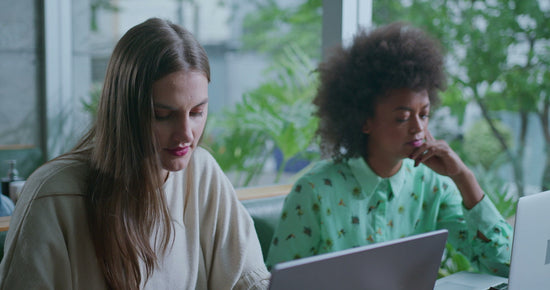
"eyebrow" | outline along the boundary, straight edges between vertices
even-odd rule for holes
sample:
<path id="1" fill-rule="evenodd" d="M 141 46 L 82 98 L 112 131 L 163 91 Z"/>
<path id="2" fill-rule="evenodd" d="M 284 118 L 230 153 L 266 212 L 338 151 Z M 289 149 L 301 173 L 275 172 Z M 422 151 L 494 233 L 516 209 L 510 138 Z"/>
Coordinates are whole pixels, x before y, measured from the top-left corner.
<path id="1" fill-rule="evenodd" d="M 176 110 L 176 108 L 171 106 L 159 103 L 155 103 L 153 104 L 155 108 L 165 109 L 170 110 Z M 199 107 L 208 103 L 208 98 L 207 98 L 201 102 L 193 107 L 194 108 L 195 108 Z"/>
<path id="2" fill-rule="evenodd" d="M 410 107 L 404 106 L 400 106 L 396 107 L 393 111 L 395 112 L 396 111 L 412 111 L 414 110 Z M 430 104 L 429 103 L 427 104 L 426 105 L 421 108 L 424 109 L 431 107 L 430 106 Z"/>

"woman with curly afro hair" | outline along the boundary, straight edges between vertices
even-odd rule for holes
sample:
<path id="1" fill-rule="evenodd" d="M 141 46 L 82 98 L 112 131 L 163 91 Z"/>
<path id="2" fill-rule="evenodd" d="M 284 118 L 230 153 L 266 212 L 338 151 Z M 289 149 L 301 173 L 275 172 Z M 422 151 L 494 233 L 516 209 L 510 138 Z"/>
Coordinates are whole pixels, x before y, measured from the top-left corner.
<path id="1" fill-rule="evenodd" d="M 473 174 L 445 141 L 434 139 L 428 128 L 430 111 L 439 101 L 438 92 L 445 90 L 446 77 L 444 69 L 444 58 L 438 43 L 421 30 L 403 23 L 394 23 L 368 32 L 362 31 L 356 35 L 351 46 L 337 48 L 330 59 L 319 66 L 320 84 L 314 103 L 317 108 L 316 114 L 320 120 L 318 134 L 321 138 L 321 149 L 324 154 L 331 157 L 318 163 L 295 183 L 285 202 L 280 221 L 274 235 L 267 259 L 268 269 L 280 262 L 409 236 L 439 229 L 447 229 L 449 233 L 448 241 L 481 271 L 507 276 L 509 268 L 512 229 L 482 190 Z"/>

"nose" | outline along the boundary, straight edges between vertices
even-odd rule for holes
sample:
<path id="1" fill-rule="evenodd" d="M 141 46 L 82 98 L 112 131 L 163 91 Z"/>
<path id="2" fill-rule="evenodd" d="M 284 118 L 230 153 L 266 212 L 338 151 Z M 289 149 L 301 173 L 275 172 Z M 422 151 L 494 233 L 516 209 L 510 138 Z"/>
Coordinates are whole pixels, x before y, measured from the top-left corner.
<path id="1" fill-rule="evenodd" d="M 178 123 L 178 124 L 175 129 L 174 135 L 174 139 L 181 143 L 191 143 L 193 139 L 193 135 L 192 131 L 191 120 L 187 117 L 183 117 Z"/>
<path id="2" fill-rule="evenodd" d="M 426 124 L 425 123 L 426 121 L 419 116 L 415 116 L 414 118 L 411 118 L 410 129 L 409 127 L 410 133 L 415 134 L 421 132 L 422 132 L 425 127 Z"/>

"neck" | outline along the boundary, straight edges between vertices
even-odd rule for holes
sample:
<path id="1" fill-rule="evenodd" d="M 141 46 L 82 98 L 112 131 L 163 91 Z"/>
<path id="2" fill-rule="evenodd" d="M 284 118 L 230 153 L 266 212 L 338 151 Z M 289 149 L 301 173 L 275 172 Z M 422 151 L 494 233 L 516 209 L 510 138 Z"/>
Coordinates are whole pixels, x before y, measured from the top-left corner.
<path id="1" fill-rule="evenodd" d="M 392 159 L 390 160 L 379 155 L 374 154 L 370 154 L 364 159 L 374 173 L 383 178 L 387 178 L 393 176 L 398 172 L 401 167 L 402 163 L 402 159 Z"/>

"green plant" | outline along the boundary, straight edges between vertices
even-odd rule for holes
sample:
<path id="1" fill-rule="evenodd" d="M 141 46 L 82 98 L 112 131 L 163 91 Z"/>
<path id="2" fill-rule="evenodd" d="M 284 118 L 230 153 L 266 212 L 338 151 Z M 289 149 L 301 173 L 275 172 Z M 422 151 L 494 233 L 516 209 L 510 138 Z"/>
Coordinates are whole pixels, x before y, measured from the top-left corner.
<path id="1" fill-rule="evenodd" d="M 244 94 L 242 101 L 230 110 L 225 110 L 220 116 L 214 116 L 214 123 L 220 127 L 212 126 L 203 142 L 210 148 L 223 169 L 227 171 L 236 171 L 246 175 L 244 183 L 239 185 L 246 186 L 262 169 L 267 157 L 271 155 L 275 147 L 280 149 L 283 155 L 283 161 L 273 182 L 278 182 L 288 160 L 298 154 L 306 151 L 311 145 L 317 126 L 317 120 L 313 115 L 313 107 L 311 101 L 315 93 L 316 85 L 316 75 L 312 73 L 314 67 L 308 56 L 298 48 L 293 46 L 286 46 L 284 50 L 284 57 L 278 58 L 268 72 L 274 76 L 255 89 Z M 307 154 L 305 158 L 316 158 Z"/>
<path id="2" fill-rule="evenodd" d="M 306 0 L 296 1 L 291 4 L 285 5 L 281 5 L 282 1 L 264 0 L 247 1 L 247 6 L 254 5 L 256 9 L 251 13 L 245 15 L 243 22 L 242 50 L 252 51 L 265 53 L 270 56 L 277 58 L 284 54 L 284 47 L 291 44 L 308 54 L 311 59 L 319 59 L 321 55 L 321 44 L 322 16 L 322 0 Z"/>
<path id="3" fill-rule="evenodd" d="M 487 169 L 491 167 L 495 168 L 499 166 L 493 166 L 494 162 L 499 160 L 498 156 L 502 156 L 503 151 L 496 137 L 492 134 L 490 126 L 486 121 L 482 119 L 472 124 L 468 130 L 464 133 L 464 144 L 468 144 L 463 149 L 468 159 L 471 163 L 476 165 L 479 164 Z M 512 133 L 510 129 L 501 122 L 495 119 L 494 124 L 495 128 L 504 139 L 507 144 L 512 144 Z M 501 158 L 500 161 L 505 162 L 505 158 Z"/>
<path id="4" fill-rule="evenodd" d="M 92 118 L 94 118 L 97 114 L 97 110 L 102 89 L 102 84 L 100 83 L 94 83 L 96 84 L 92 84 L 90 91 L 90 98 L 89 100 L 83 99 L 81 101 L 84 111 L 89 113 Z"/>
<path id="5" fill-rule="evenodd" d="M 492 201 L 497 209 L 505 219 L 509 219 L 515 215 L 516 206 L 518 197 L 516 193 L 513 192 L 511 184 L 497 174 L 499 166 L 498 165 L 487 168 L 478 164 L 477 166 L 470 166 L 484 192 Z M 505 157 L 505 154 L 501 154 L 502 157 Z"/>
<path id="6" fill-rule="evenodd" d="M 253 7 L 253 11 L 246 14 L 243 20 L 243 31 L 240 52 L 252 51 L 263 54 L 272 64 L 265 75 L 266 80 L 256 88 L 244 94 L 241 101 L 233 108 L 224 110 L 221 114 L 209 116 L 210 121 L 203 144 L 210 149 L 224 171 L 237 173 L 237 180 L 232 180 L 235 186 L 246 186 L 262 172 L 266 160 L 274 154 L 274 150 L 281 150 L 283 157 L 274 181 L 278 182 L 287 162 L 296 156 L 309 160 L 314 160 L 319 156 L 312 141 L 318 121 L 312 116 L 313 108 L 311 101 L 316 89 L 316 76 L 313 72 L 315 66 L 312 61 L 320 58 L 322 11 L 322 0 L 303 0 L 282 5 L 278 1 L 268 0 L 254 0 L 246 3 L 247 8 Z M 240 4 L 235 4 L 234 9 L 240 9 Z"/>
<path id="7" fill-rule="evenodd" d="M 116 12 L 120 11 L 120 7 L 114 3 L 118 2 L 117 1 L 107 0 L 91 0 L 90 5 L 90 30 L 93 31 L 97 31 L 98 29 L 98 13 L 101 9 L 102 10 L 110 12 Z"/>
<path id="8" fill-rule="evenodd" d="M 203 136 L 202 144 L 208 148 L 224 172 L 232 172 L 236 174 L 232 181 L 235 186 L 248 185 L 262 170 L 268 156 L 265 152 L 265 145 L 268 139 L 266 135 L 262 132 L 255 131 L 245 127 L 241 127 L 235 122 L 239 120 L 244 111 L 235 110 L 227 113 L 223 117 L 219 116 L 209 116 L 209 119 L 206 131 Z"/>
<path id="9" fill-rule="evenodd" d="M 438 274 L 438 278 L 450 275 L 457 272 L 466 271 L 472 271 L 474 270 L 471 264 L 467 258 L 455 249 L 451 244 L 447 243 L 446 246 L 442 262 Z"/>

